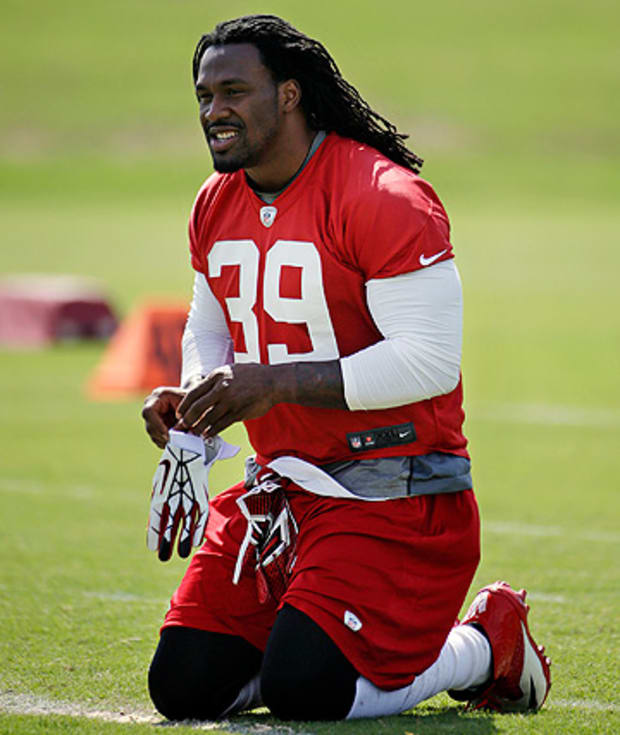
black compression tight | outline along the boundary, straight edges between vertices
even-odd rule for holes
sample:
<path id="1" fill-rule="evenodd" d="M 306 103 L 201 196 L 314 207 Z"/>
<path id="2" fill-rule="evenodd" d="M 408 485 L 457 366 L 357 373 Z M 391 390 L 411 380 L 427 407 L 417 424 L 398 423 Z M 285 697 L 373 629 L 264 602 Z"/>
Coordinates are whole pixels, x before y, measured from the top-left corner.
<path id="1" fill-rule="evenodd" d="M 261 691 L 265 704 L 275 716 L 282 719 L 315 719 L 334 720 L 344 718 L 352 706 L 358 674 L 330 638 L 308 616 L 286 604 L 277 617 L 264 654 L 240 637 L 188 628 L 173 627 L 164 629 L 149 671 L 149 688 L 155 707 L 168 719 L 218 719 L 234 701 L 242 687 L 260 672 Z"/>
<path id="2" fill-rule="evenodd" d="M 324 631 L 309 617 L 292 606 L 286 605 L 278 615 L 266 648 L 261 676 L 261 690 L 265 704 L 275 716 L 284 719 L 315 720 L 332 720 L 343 719 L 352 707 L 359 674 Z"/>

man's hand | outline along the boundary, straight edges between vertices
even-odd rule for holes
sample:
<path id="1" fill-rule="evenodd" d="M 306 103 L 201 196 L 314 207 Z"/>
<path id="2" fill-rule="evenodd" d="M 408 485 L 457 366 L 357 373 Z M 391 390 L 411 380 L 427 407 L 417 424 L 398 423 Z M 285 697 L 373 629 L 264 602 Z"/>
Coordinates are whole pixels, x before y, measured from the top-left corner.
<path id="1" fill-rule="evenodd" d="M 235 422 L 261 417 L 274 405 L 280 401 L 287 400 L 286 389 L 291 384 L 287 374 L 293 371 L 292 365 L 271 366 L 254 363 L 241 363 L 217 368 L 184 395 L 176 407 L 176 415 L 179 420 L 177 428 L 201 435 L 207 438 L 215 436 Z"/>
<path id="2" fill-rule="evenodd" d="M 163 450 L 169 439 L 169 429 L 174 428 L 178 422 L 176 412 L 177 408 L 187 392 L 184 388 L 164 386 L 156 389 L 145 399 L 142 414 L 145 424 L 145 428 L 154 443 Z"/>
<path id="3" fill-rule="evenodd" d="M 217 367 L 205 378 L 196 377 L 186 388 L 161 387 L 154 390 L 146 399 L 142 413 L 148 434 L 157 446 L 165 448 L 171 428 L 210 438 L 214 437 L 233 423 L 262 416 L 278 403 L 295 403 L 300 405 L 347 410 L 339 360 L 321 362 L 296 362 L 273 365 L 242 363 Z"/>

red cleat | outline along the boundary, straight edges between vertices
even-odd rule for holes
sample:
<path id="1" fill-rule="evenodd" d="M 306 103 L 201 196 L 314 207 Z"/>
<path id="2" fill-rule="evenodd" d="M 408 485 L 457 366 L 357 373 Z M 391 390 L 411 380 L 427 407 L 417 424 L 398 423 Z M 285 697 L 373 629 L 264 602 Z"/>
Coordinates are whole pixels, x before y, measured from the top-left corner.
<path id="1" fill-rule="evenodd" d="M 472 603 L 461 624 L 471 624 L 482 630 L 490 642 L 493 662 L 493 677 L 480 687 L 464 690 L 452 690 L 448 693 L 455 699 L 468 702 L 468 706 L 473 709 L 490 709 L 502 712 L 514 712 L 537 711 L 542 707 L 551 686 L 550 668 L 551 662 L 544 654 L 544 647 L 536 645 L 529 631 L 527 620 L 529 606 L 525 604 L 526 590 L 515 591 L 505 582 L 499 581 L 480 590 Z"/>

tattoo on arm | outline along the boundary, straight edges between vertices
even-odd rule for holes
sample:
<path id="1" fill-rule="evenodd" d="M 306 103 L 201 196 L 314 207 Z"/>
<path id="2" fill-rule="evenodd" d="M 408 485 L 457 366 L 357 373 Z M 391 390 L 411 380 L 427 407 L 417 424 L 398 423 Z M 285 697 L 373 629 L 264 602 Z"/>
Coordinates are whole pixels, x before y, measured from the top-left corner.
<path id="1" fill-rule="evenodd" d="M 333 408 L 347 410 L 344 394 L 344 389 L 340 363 L 337 359 L 323 362 L 300 362 L 294 363 L 294 377 L 295 395 L 293 401 L 299 405 L 327 408 Z"/>

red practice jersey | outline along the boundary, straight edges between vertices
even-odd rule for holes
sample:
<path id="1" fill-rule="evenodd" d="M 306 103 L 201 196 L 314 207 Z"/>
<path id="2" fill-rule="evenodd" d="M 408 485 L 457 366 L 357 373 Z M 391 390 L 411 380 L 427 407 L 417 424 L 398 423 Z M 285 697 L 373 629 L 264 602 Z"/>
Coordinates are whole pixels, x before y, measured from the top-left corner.
<path id="1" fill-rule="evenodd" d="M 371 147 L 330 133 L 300 174 L 270 206 L 264 204 L 249 186 L 243 171 L 212 175 L 199 191 L 190 219 L 190 243 L 193 268 L 204 274 L 225 315 L 233 342 L 236 362 L 282 363 L 296 361 L 324 361 L 347 356 L 382 340 L 366 304 L 365 285 L 369 280 L 397 276 L 453 257 L 447 215 L 430 185 L 412 172 L 396 164 Z M 425 454 L 438 451 L 467 456 L 464 434 L 461 381 L 452 392 L 427 400 L 382 410 L 350 411 L 279 404 L 262 417 L 245 422 L 249 437 L 260 463 L 288 454 L 318 464 L 345 459 Z"/>

